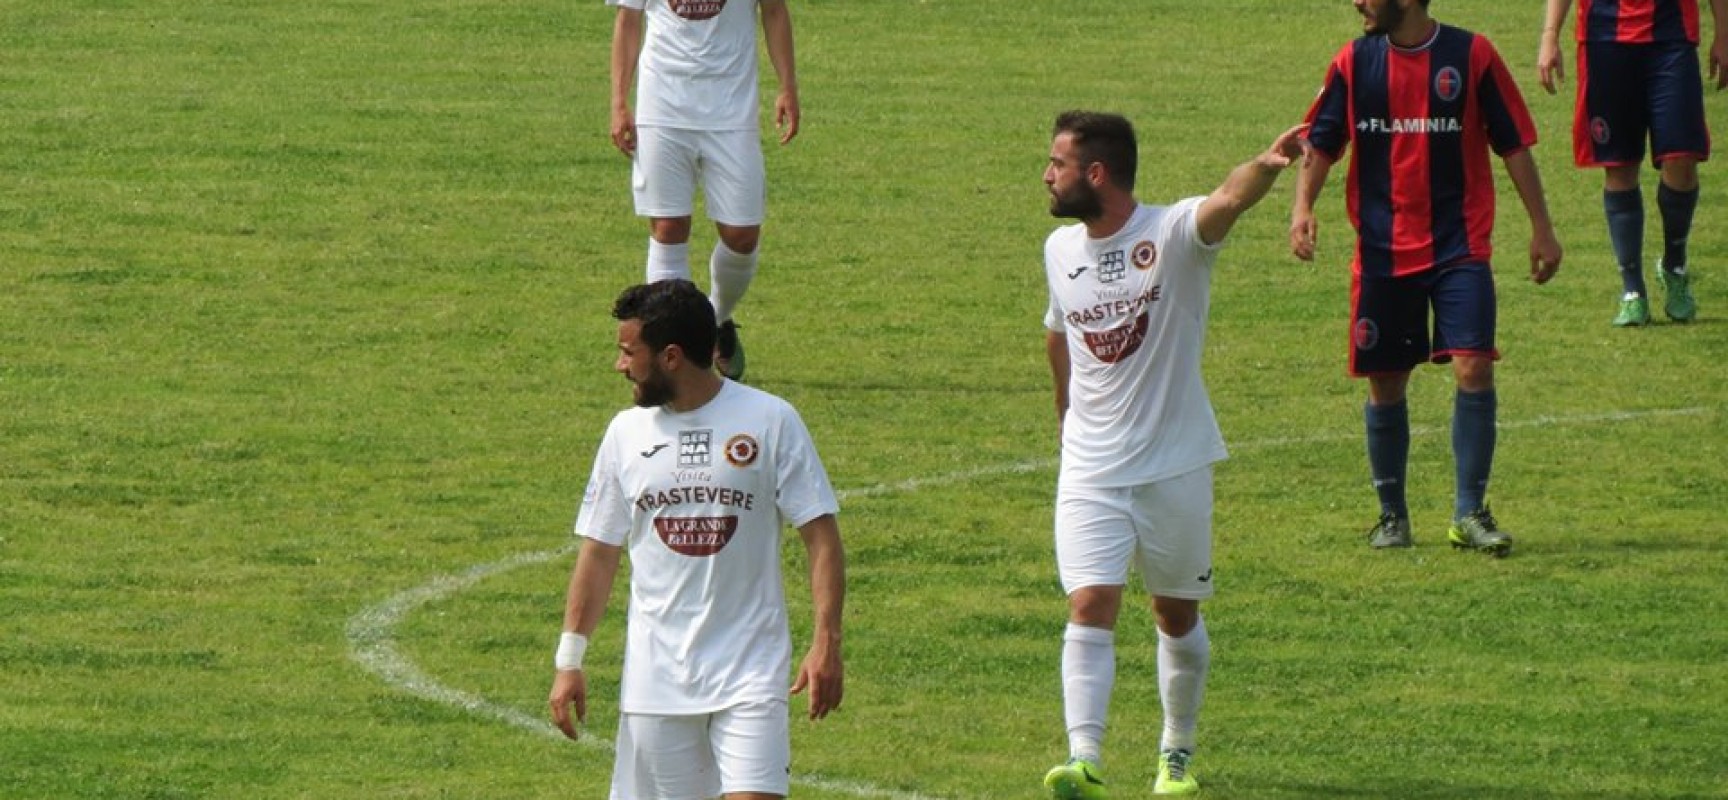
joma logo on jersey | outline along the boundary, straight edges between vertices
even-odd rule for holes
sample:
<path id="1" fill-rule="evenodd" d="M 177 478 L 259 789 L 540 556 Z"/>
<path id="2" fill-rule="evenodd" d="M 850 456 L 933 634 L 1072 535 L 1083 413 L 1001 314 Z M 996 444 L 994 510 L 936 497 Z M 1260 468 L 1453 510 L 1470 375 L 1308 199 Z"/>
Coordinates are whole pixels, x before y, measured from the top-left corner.
<path id="1" fill-rule="evenodd" d="M 708 429 L 703 430 L 681 431 L 679 435 L 679 467 L 707 467 L 712 465 L 712 431 Z"/>
<path id="2" fill-rule="evenodd" d="M 1126 273 L 1126 261 L 1124 252 L 1119 249 L 1102 254 L 1096 269 L 1096 274 L 1099 281 L 1103 283 L 1111 283 L 1122 280 Z"/>
<path id="3" fill-rule="evenodd" d="M 1380 134 L 1407 134 L 1461 133 L 1463 129 L 1460 120 L 1454 117 L 1433 117 L 1431 118 L 1370 118 L 1359 121 L 1356 126 L 1358 132 Z"/>

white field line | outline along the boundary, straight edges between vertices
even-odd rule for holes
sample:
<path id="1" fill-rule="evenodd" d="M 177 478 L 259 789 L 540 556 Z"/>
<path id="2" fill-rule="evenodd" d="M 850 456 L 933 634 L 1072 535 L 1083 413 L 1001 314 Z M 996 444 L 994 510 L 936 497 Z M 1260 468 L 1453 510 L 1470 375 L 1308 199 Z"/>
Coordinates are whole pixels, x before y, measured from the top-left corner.
<path id="1" fill-rule="evenodd" d="M 541 564 L 573 553 L 577 545 L 573 542 L 559 549 L 525 553 L 439 577 L 362 610 L 350 618 L 346 633 L 353 660 L 392 687 L 418 697 L 454 707 L 534 733 L 561 739 L 563 735 L 546 719 L 443 685 L 401 653 L 395 639 L 395 628 L 423 605 L 461 592 L 489 578 L 526 566 Z M 841 499 L 882 496 L 968 482 L 997 475 L 1032 472 L 1056 467 L 1056 458 L 1009 463 L 837 492 Z M 1563 416 L 1543 416 L 1498 424 L 1500 429 L 1538 428 L 1624 422 L 1704 414 L 1712 410 L 1708 406 Z M 887 800 L 937 800 L 931 796 L 890 791 L 861 783 L 798 775 L 793 782 L 807 787 L 859 797 Z M 1236 451 L 1353 440 L 1363 435 L 1358 429 L 1351 432 L 1274 438 L 1233 443 Z M 578 743 L 593 748 L 611 752 L 610 738 L 587 733 Z M 1412 436 L 1433 435 L 1441 430 L 1431 427 L 1413 427 Z"/>

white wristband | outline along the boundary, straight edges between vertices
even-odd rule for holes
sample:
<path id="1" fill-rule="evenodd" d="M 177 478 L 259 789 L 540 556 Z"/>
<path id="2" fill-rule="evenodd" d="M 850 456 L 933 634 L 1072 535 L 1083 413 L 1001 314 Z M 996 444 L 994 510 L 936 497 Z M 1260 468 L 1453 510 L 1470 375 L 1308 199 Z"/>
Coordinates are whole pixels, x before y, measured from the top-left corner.
<path id="1" fill-rule="evenodd" d="M 563 632 L 560 637 L 554 660 L 555 668 L 559 671 L 578 671 L 582 669 L 584 656 L 588 643 L 587 637 L 573 632 Z"/>

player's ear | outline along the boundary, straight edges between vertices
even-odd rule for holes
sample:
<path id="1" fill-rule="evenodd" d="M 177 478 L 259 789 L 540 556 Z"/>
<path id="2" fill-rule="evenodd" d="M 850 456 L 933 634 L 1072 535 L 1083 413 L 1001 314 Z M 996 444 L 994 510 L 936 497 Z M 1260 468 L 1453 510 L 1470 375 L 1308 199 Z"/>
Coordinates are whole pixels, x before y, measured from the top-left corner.
<path id="1" fill-rule="evenodd" d="M 1104 187 L 1109 181 L 1109 177 L 1108 170 L 1102 161 L 1093 161 L 1087 165 L 1085 173 L 1088 183 L 1092 185 L 1095 189 Z"/>
<path id="2" fill-rule="evenodd" d="M 680 344 L 670 343 L 659 351 L 655 356 L 661 371 L 670 371 L 687 360 Z"/>

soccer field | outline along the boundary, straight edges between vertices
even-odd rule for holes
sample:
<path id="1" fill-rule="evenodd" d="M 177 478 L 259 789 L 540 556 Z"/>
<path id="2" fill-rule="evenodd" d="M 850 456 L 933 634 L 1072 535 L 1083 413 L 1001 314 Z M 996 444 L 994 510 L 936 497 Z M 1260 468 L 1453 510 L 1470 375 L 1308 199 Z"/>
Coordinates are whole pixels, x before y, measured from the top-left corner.
<path id="1" fill-rule="evenodd" d="M 570 526 L 596 443 L 630 389 L 614 372 L 613 296 L 641 278 L 646 226 L 631 213 L 627 166 L 605 135 L 610 10 L 594 2 L 65 0 L 0 6 L 0 497 L 0 798 L 602 798 L 609 778 L 623 615 L 623 583 L 588 657 L 593 697 L 585 742 L 569 743 L 545 723 L 544 703 L 571 556 Z M 1618 289 L 1601 215 L 1601 176 L 1570 167 L 1571 86 L 1549 98 L 1534 80 L 1540 4 L 1438 0 L 1434 15 L 1493 38 L 1525 92 L 1543 139 L 1536 152 L 1567 258 L 1550 286 L 1525 281 L 1528 223 L 1502 172 L 1496 264 L 1500 299 L 1500 447 L 1490 500 L 1519 547 L 1504 561 L 1451 552 L 1443 543 L 1451 502 L 1450 377 L 1433 367 L 1412 382 L 1411 502 L 1418 548 L 1371 553 L 1362 538 L 1376 511 L 1362 452 L 1362 385 L 1344 376 L 1349 250 L 1339 169 L 1321 202 L 1320 257 L 1297 263 L 1285 240 L 1292 175 L 1235 229 L 1216 271 L 1205 374 L 1232 457 L 1217 468 L 1217 595 L 1205 608 L 1214 650 L 1196 767 L 1207 798 L 1728 798 L 1728 407 L 1728 169 L 1707 162 L 1691 252 L 1700 321 L 1610 329 Z M 805 129 L 789 147 L 768 146 L 769 210 L 760 275 L 740 311 L 753 382 L 800 408 L 840 493 L 849 561 L 846 705 L 823 723 L 794 722 L 794 798 L 1039 798 L 1042 772 L 1065 756 L 1057 663 L 1065 611 L 1049 544 L 1056 433 L 1043 350 L 1041 244 L 1053 225 L 1041 179 L 1052 116 L 1074 106 L 1125 112 L 1141 133 L 1139 195 L 1156 203 L 1205 192 L 1304 113 L 1330 58 L 1361 26 L 1348 2 L 1123 0 L 793 0 Z M 1107 759 L 1117 798 L 1149 795 L 1160 725 L 1152 621 L 1142 604 L 1123 614 Z M 799 649 L 809 620 L 801 549 L 791 537 L 785 558 Z M 1709 91 L 1706 109 L 1719 137 L 1728 129 L 1728 95 Z M 691 252 L 707 253 L 713 228 L 699 221 Z M 1651 211 L 1645 249 L 1654 265 L 1659 223 Z"/>

